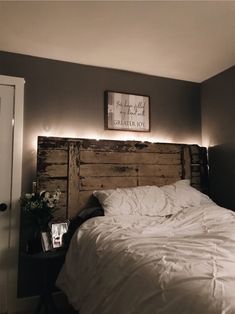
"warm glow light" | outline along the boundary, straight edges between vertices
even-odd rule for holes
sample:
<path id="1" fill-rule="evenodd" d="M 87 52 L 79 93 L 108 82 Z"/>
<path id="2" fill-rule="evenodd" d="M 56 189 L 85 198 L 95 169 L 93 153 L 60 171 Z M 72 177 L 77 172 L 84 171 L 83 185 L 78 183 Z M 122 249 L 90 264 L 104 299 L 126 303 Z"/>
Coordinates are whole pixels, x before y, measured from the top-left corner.
<path id="1" fill-rule="evenodd" d="M 202 145 L 201 141 L 196 140 L 198 139 L 188 137 L 186 138 L 184 138 L 182 142 L 182 143 L 187 144 L 196 144 L 200 146 L 201 145 Z"/>
<path id="2" fill-rule="evenodd" d="M 153 138 L 155 137 L 152 138 L 152 142 L 165 143 L 172 143 L 172 139 L 170 137 L 164 136 L 156 136 L 158 137 Z"/>
<path id="3" fill-rule="evenodd" d="M 209 137 L 205 137 L 204 135 L 202 142 L 202 144 L 203 146 L 208 148 L 209 147 L 213 146 L 211 142 L 210 141 Z"/>
<path id="4" fill-rule="evenodd" d="M 56 132 L 52 130 L 48 131 L 43 130 L 38 136 L 55 137 L 61 137 L 74 138 L 78 137 L 75 131 L 73 130 L 67 130 L 65 131 L 61 130 Z"/>
<path id="5" fill-rule="evenodd" d="M 36 152 L 37 150 L 37 136 L 33 136 L 31 142 L 31 144 L 32 150 Z"/>
<path id="6" fill-rule="evenodd" d="M 73 129 L 64 129 L 60 128 L 56 129 L 51 128 L 50 130 L 43 129 L 39 134 L 35 134 L 32 137 L 32 143 L 31 145 L 34 152 L 36 153 L 37 149 L 37 136 L 55 137 L 76 138 L 80 138 L 93 139 L 98 141 L 101 140 L 112 140 L 131 141 L 135 141 L 157 143 L 165 143 L 188 144 L 195 144 L 202 145 L 197 139 L 191 138 L 184 138 L 179 141 L 177 141 L 171 137 L 167 135 L 161 135 L 151 136 L 150 133 L 132 132 L 125 132 L 109 130 L 102 130 L 100 133 L 96 130 L 89 130 L 91 131 L 83 130 L 76 131 Z M 203 138 L 203 146 L 209 147 L 210 145 L 209 140 Z"/>

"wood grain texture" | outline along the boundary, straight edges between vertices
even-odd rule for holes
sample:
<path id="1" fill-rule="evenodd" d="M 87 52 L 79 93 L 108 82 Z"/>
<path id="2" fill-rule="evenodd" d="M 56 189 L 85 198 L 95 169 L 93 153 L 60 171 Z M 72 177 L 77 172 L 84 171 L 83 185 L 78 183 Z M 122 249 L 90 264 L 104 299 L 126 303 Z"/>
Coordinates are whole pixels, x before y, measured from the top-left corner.
<path id="1" fill-rule="evenodd" d="M 37 184 L 37 186 L 40 190 L 46 190 L 50 192 L 54 192 L 56 189 L 60 189 L 61 192 L 67 192 L 67 178 L 61 178 L 63 179 L 58 178 L 54 178 L 40 177 L 40 179 Z"/>
<path id="2" fill-rule="evenodd" d="M 122 141 L 102 140 L 98 140 L 100 141 L 85 139 L 87 140 L 82 140 L 81 150 L 101 151 L 126 152 L 133 152 L 140 153 L 138 152 L 168 153 L 180 153 L 181 151 L 181 146 L 183 145 L 177 144 L 154 143 L 134 141 Z"/>
<path id="3" fill-rule="evenodd" d="M 112 189 L 117 187 L 117 186 L 122 188 L 129 187 L 137 186 L 138 184 L 138 178 L 136 177 L 119 177 L 113 176 L 115 177 L 109 177 L 106 176 L 102 177 L 80 177 L 80 181 L 79 190 L 82 191 L 91 191 L 101 189 Z"/>
<path id="4" fill-rule="evenodd" d="M 112 164 L 149 164 L 178 165 L 181 163 L 181 158 L 179 153 L 145 153 L 139 152 L 137 155 L 136 152 L 108 152 L 86 151 L 80 151 L 80 163 L 88 163 L 105 164 L 103 163 Z"/>
<path id="5" fill-rule="evenodd" d="M 79 145 L 81 145 L 77 142 L 71 142 L 70 144 L 69 142 L 68 157 L 68 185 L 67 183 L 68 188 L 68 192 L 67 211 L 68 211 L 67 215 L 75 208 L 77 207 L 78 201 L 79 181 Z"/>
<path id="6" fill-rule="evenodd" d="M 208 189 L 208 176 L 207 153 L 206 149 L 197 145 L 155 143 L 132 141 L 124 141 L 81 139 L 39 137 L 38 141 L 37 172 L 37 185 L 38 189 L 46 189 L 52 192 L 59 187 L 62 193 L 61 209 L 59 213 L 63 218 L 67 217 L 71 218 L 84 208 L 97 205 L 97 200 L 93 197 L 92 192 L 98 189 L 107 189 L 120 187 L 132 187 L 142 185 L 156 185 L 160 186 L 173 183 L 178 180 L 186 178 L 191 180 L 192 186 L 206 193 Z"/>
<path id="7" fill-rule="evenodd" d="M 52 150 L 46 149 L 47 150 L 42 149 L 39 151 L 38 158 L 40 158 L 42 162 L 43 160 L 47 163 L 58 164 L 63 163 L 63 164 L 67 163 L 67 157 L 68 159 L 67 153 L 67 149 L 50 149 Z"/>
<path id="8" fill-rule="evenodd" d="M 197 145 L 192 145 L 190 146 L 191 156 L 191 164 L 197 164 L 201 163 L 201 150 L 202 148 Z"/>
<path id="9" fill-rule="evenodd" d="M 71 139 L 66 138 L 54 137 L 47 137 L 39 136 L 38 139 L 38 152 L 39 154 L 41 150 L 49 150 L 49 151 L 53 149 L 61 149 L 68 150 L 68 144 L 70 140 Z"/>
<path id="10" fill-rule="evenodd" d="M 183 170 L 182 177 L 186 179 L 190 179 L 191 177 L 191 164 L 190 147 L 186 145 L 184 145 L 182 153 L 183 153 L 182 160 L 182 168 Z"/>
<path id="11" fill-rule="evenodd" d="M 181 165 L 141 165 L 137 167 L 138 171 L 138 175 L 141 176 L 153 176 L 165 178 L 177 177 L 181 177 L 182 172 L 182 168 Z"/>
<path id="12" fill-rule="evenodd" d="M 165 185 L 172 184 L 181 179 L 180 177 L 155 177 L 149 176 L 147 177 L 139 177 L 138 180 L 139 186 L 152 185 L 162 186 Z"/>
<path id="13" fill-rule="evenodd" d="M 115 164 L 81 164 L 80 167 L 80 176 L 85 177 L 94 177 L 92 176 L 101 177 L 106 176 L 110 177 L 115 176 L 115 177 L 120 176 L 122 177 L 127 176 L 135 176 L 138 171 L 138 167 L 137 165 Z"/>
<path id="14" fill-rule="evenodd" d="M 63 164 L 55 163 L 47 163 L 45 162 L 43 166 L 43 167 L 40 168 L 40 170 L 38 170 L 38 173 L 40 173 L 41 177 L 57 178 L 61 177 L 63 178 L 67 178 L 67 176 L 68 168 L 67 170 L 68 165 L 67 163 Z"/>

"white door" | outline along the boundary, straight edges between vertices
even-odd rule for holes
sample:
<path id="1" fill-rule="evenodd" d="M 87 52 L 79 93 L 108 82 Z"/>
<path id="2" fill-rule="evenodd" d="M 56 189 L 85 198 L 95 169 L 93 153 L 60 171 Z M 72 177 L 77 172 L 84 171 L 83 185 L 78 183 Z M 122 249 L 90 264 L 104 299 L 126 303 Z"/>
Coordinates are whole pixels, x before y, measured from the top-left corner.
<path id="1" fill-rule="evenodd" d="M 0 314 L 5 313 L 9 314 L 15 312 L 20 311 L 24 306 L 17 297 L 17 283 L 18 261 L 19 233 L 19 221 L 20 219 L 19 200 L 21 193 L 22 165 L 23 126 L 24 81 L 22 78 L 0 75 L 0 204 L 6 204 L 8 208 L 4 211 L 0 211 Z M 0 209 L 4 209 L 4 205 L 0 205 Z"/>
<path id="2" fill-rule="evenodd" d="M 14 86 L 0 85 L 0 313 L 7 313 L 8 269 L 8 263 L 10 232 L 10 218 L 11 198 L 12 176 L 12 162 L 13 142 L 14 96 Z"/>

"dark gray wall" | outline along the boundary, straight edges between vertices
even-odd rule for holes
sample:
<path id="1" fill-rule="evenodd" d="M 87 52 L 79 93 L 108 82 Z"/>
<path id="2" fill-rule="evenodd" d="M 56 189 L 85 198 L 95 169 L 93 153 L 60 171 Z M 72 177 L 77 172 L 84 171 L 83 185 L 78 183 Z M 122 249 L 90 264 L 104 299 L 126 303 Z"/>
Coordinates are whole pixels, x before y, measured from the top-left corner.
<path id="1" fill-rule="evenodd" d="M 210 194 L 215 201 L 222 206 L 233 209 L 235 210 L 235 127 L 235 66 L 202 83 L 201 88 L 202 127 L 202 132 L 203 144 L 207 144 L 209 148 L 210 180 Z"/>
<path id="2" fill-rule="evenodd" d="M 24 77 L 26 81 L 25 90 L 24 135 L 23 160 L 23 191 L 30 190 L 32 181 L 35 177 L 36 155 L 36 139 L 38 135 L 67 136 L 92 138 L 123 139 L 129 137 L 141 140 L 167 141 L 186 143 L 201 143 L 200 89 L 200 84 L 139 74 L 125 71 L 115 70 L 82 65 L 4 52 L 0 52 L 0 73 L 6 75 Z M 104 90 L 110 90 L 149 95 L 151 103 L 151 133 L 123 132 L 104 130 Z"/>

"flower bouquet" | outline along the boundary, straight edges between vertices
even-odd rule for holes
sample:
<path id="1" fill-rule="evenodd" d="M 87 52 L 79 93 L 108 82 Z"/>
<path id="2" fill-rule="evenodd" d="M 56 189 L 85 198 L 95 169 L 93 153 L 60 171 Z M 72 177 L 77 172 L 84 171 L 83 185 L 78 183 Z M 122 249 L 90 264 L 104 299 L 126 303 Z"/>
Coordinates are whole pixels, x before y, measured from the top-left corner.
<path id="1" fill-rule="evenodd" d="M 54 212 L 58 209 L 57 205 L 58 205 L 61 193 L 60 190 L 56 190 L 53 194 L 47 191 L 42 191 L 39 193 L 27 193 L 20 198 L 20 202 L 23 214 L 24 224 L 28 230 L 27 230 L 29 238 L 32 240 L 36 240 L 40 241 L 42 232 L 46 232 L 48 229 L 48 224 L 54 217 Z"/>
<path id="2" fill-rule="evenodd" d="M 21 207 L 23 211 L 28 217 L 34 225 L 37 225 L 40 230 L 41 231 L 45 231 L 47 230 L 49 221 L 53 218 L 53 213 L 56 211 L 58 202 L 59 202 L 61 192 L 59 191 L 61 190 L 56 190 L 53 195 L 47 191 L 42 191 L 39 193 L 30 193 L 32 194 L 27 193 L 20 199 Z"/>

